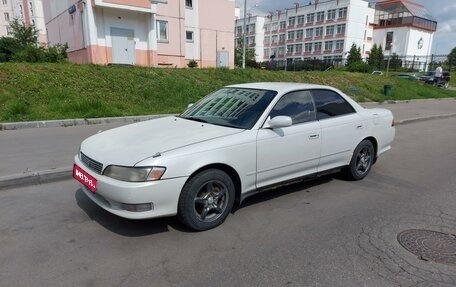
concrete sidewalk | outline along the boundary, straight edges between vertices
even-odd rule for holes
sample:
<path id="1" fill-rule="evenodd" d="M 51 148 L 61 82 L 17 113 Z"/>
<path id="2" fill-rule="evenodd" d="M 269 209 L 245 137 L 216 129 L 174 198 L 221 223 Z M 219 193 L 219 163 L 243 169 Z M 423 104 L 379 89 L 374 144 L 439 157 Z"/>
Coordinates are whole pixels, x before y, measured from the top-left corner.
<path id="1" fill-rule="evenodd" d="M 80 125 L 68 126 L 68 121 L 59 121 L 32 123 L 16 123 L 16 130 L 0 130 L 0 189 L 29 184 L 36 184 L 69 178 L 72 176 L 73 157 L 77 153 L 80 143 L 86 138 L 100 131 L 120 126 L 133 121 L 147 119 L 144 117 L 129 117 L 127 121 L 120 119 L 116 120 L 108 119 L 99 124 L 90 124 L 86 121 L 74 122 Z M 418 100 L 390 103 L 365 103 L 361 105 L 370 108 L 378 107 L 390 109 L 394 113 L 396 124 L 401 125 L 419 121 L 456 116 L 456 99 L 445 99 L 441 100 Z M 26 128 L 38 126 L 56 126 L 44 128 Z"/>

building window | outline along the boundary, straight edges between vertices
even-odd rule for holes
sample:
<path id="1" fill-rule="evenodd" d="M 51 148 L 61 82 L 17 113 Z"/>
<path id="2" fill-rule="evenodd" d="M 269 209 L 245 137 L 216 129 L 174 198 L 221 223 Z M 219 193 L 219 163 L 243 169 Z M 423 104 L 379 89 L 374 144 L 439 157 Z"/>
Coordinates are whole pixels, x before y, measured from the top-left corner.
<path id="1" fill-rule="evenodd" d="M 337 34 L 345 34 L 345 29 L 346 25 L 344 24 L 340 24 L 338 25 L 337 26 Z"/>
<path id="2" fill-rule="evenodd" d="M 297 24 L 299 25 L 303 25 L 305 21 L 305 16 L 303 15 L 301 15 L 297 17 Z"/>
<path id="3" fill-rule="evenodd" d="M 294 53 L 294 45 L 287 45 L 287 53 L 292 54 Z"/>
<path id="4" fill-rule="evenodd" d="M 344 40 L 337 40 L 336 43 L 336 45 L 335 49 L 338 50 L 343 50 L 344 46 Z"/>
<path id="5" fill-rule="evenodd" d="M 186 31 L 186 41 L 189 42 L 193 42 L 194 40 L 194 32 L 192 31 Z"/>
<path id="6" fill-rule="evenodd" d="M 302 44 L 296 44 L 295 46 L 295 50 L 296 54 L 298 54 L 302 53 Z"/>
<path id="7" fill-rule="evenodd" d="M 251 24 L 249 28 L 249 30 L 251 33 L 255 33 L 256 29 L 256 25 L 255 24 Z"/>
<path id="8" fill-rule="evenodd" d="M 285 42 L 285 34 L 280 34 L 279 37 L 279 43 L 281 43 Z"/>
<path id="9" fill-rule="evenodd" d="M 272 22 L 271 30 L 274 31 L 278 30 L 278 24 L 279 23 L 275 22 L 273 24 Z"/>
<path id="10" fill-rule="evenodd" d="M 192 0 L 186 0 L 185 2 L 185 6 L 188 8 L 192 8 L 193 6 Z"/>
<path id="11" fill-rule="evenodd" d="M 32 17 L 34 13 L 33 12 L 33 7 L 32 2 L 29 2 L 30 8 L 30 12 Z"/>
<path id="12" fill-rule="evenodd" d="M 7 12 L 4 13 L 4 18 L 6 22 L 9 22 L 10 18 L 9 13 Z"/>
<path id="13" fill-rule="evenodd" d="M 302 39 L 303 37 L 303 30 L 297 30 L 296 33 L 296 39 Z"/>
<path id="14" fill-rule="evenodd" d="M 277 35 L 273 35 L 272 38 L 272 43 L 274 44 L 278 43 L 278 36 Z"/>
<path id="15" fill-rule="evenodd" d="M 279 47 L 278 52 L 279 55 L 282 56 L 285 54 L 285 47 Z"/>
<path id="16" fill-rule="evenodd" d="M 295 31 L 289 31 L 288 34 L 288 40 L 294 40 L 295 36 Z"/>
<path id="17" fill-rule="evenodd" d="M 296 18 L 294 17 L 290 17 L 288 23 L 289 21 L 288 25 L 290 26 L 294 26 L 295 24 L 295 22 Z"/>
<path id="18" fill-rule="evenodd" d="M 157 40 L 160 41 L 167 42 L 168 40 L 168 22 L 166 21 L 159 21 L 158 19 L 157 24 Z"/>
<path id="19" fill-rule="evenodd" d="M 270 30 L 270 24 L 265 24 L 264 27 L 265 32 L 269 32 Z"/>
<path id="20" fill-rule="evenodd" d="M 321 51 L 322 49 L 322 44 L 321 42 L 318 42 L 314 43 L 314 50 L 317 51 Z"/>
<path id="21" fill-rule="evenodd" d="M 392 49 L 393 37 L 393 32 L 387 32 L 386 37 L 385 51 L 386 50 L 390 50 Z"/>
<path id="22" fill-rule="evenodd" d="M 281 21 L 280 24 L 280 30 L 282 30 L 286 29 L 286 21 Z"/>
<path id="23" fill-rule="evenodd" d="M 333 41 L 326 41 L 325 44 L 325 50 L 328 51 L 332 51 L 333 47 Z"/>
<path id="24" fill-rule="evenodd" d="M 312 43 L 305 43 L 305 52 L 308 52 L 306 53 L 311 52 L 312 52 Z"/>
<path id="25" fill-rule="evenodd" d="M 307 16 L 306 23 L 310 24 L 314 22 L 314 13 L 309 13 L 311 14 L 307 14 Z"/>
<path id="26" fill-rule="evenodd" d="M 347 16 L 347 7 L 343 8 L 340 8 L 339 10 L 338 17 L 341 18 L 346 18 Z"/>
<path id="27" fill-rule="evenodd" d="M 326 29 L 326 35 L 329 36 L 334 34 L 334 25 L 330 25 L 332 26 L 327 26 Z"/>
<path id="28" fill-rule="evenodd" d="M 315 29 L 315 35 L 316 37 L 320 37 L 323 36 L 323 27 L 318 27 L 316 28 Z"/>
<path id="29" fill-rule="evenodd" d="M 6 28 L 7 32 L 7 35 L 12 35 L 13 33 L 13 29 L 11 27 L 7 26 Z"/>
<path id="30" fill-rule="evenodd" d="M 7 0 L 4 0 L 2 1 L 3 5 L 7 5 L 8 4 Z"/>
<path id="31" fill-rule="evenodd" d="M 314 29 L 312 28 L 308 28 L 310 29 L 306 29 L 306 38 L 310 38 L 313 37 L 313 31 Z"/>
<path id="32" fill-rule="evenodd" d="M 327 20 L 334 20 L 336 17 L 336 9 L 332 9 L 334 10 L 328 10 L 327 15 Z"/>
<path id="33" fill-rule="evenodd" d="M 242 35 L 242 26 L 238 26 L 237 28 L 236 26 L 236 35 L 238 35 L 238 36 Z"/>
<path id="34" fill-rule="evenodd" d="M 264 38 L 264 43 L 265 45 L 269 45 L 270 43 L 270 38 L 271 37 L 267 36 Z"/>
<path id="35" fill-rule="evenodd" d="M 256 42 L 255 41 L 255 36 L 251 36 L 249 39 L 249 45 L 250 45 L 254 46 Z"/>
<path id="36" fill-rule="evenodd" d="M 317 20 L 315 21 L 320 22 L 324 21 L 325 13 L 324 11 L 320 11 L 322 12 L 317 12 Z"/>

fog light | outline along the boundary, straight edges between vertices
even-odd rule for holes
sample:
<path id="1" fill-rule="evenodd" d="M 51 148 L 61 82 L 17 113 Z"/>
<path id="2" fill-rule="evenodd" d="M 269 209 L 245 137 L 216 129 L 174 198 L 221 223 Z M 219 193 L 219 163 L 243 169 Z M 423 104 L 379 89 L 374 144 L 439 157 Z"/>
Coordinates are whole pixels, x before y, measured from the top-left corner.
<path id="1" fill-rule="evenodd" d="M 133 212 L 142 212 L 149 211 L 153 210 L 153 203 L 145 203 L 143 204 L 123 204 L 123 208 L 128 211 Z"/>

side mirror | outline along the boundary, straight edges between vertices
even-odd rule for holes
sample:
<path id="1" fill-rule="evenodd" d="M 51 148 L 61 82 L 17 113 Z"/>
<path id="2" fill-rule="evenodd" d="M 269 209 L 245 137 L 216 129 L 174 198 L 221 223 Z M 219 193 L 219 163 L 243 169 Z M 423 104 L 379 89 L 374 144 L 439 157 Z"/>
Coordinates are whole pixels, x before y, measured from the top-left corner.
<path id="1" fill-rule="evenodd" d="M 277 116 L 272 119 L 266 122 L 265 128 L 269 128 L 273 129 L 280 128 L 288 127 L 292 125 L 292 121 L 291 117 L 287 116 Z"/>

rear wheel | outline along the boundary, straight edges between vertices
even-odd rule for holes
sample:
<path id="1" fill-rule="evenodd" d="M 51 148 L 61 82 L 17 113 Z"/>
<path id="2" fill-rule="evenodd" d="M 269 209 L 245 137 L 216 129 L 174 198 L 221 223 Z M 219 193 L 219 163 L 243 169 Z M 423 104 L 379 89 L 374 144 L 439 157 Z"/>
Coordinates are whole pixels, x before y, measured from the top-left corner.
<path id="1" fill-rule="evenodd" d="M 211 229 L 221 224 L 226 219 L 234 204 L 235 194 L 235 190 L 233 182 L 229 176 L 223 171 L 216 169 L 209 169 L 201 172 L 192 177 L 185 185 L 179 198 L 178 207 L 178 218 L 183 224 L 192 229 L 199 231 Z"/>
<path id="2" fill-rule="evenodd" d="M 364 178 L 369 172 L 371 168 L 374 161 L 375 155 L 374 148 L 372 144 L 369 140 L 364 140 L 356 147 L 351 160 L 349 166 L 347 166 L 345 171 L 348 178 L 352 180 L 359 180 Z"/>

